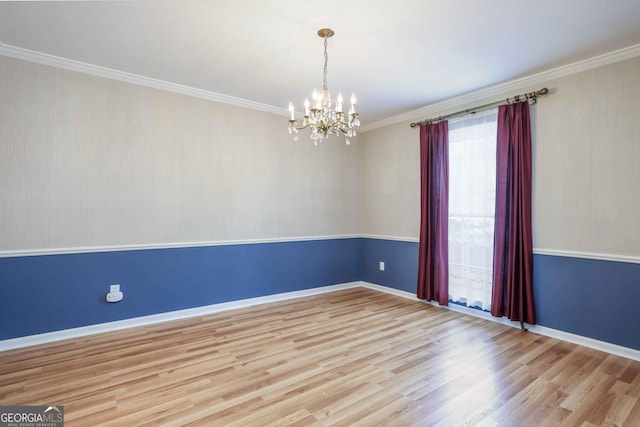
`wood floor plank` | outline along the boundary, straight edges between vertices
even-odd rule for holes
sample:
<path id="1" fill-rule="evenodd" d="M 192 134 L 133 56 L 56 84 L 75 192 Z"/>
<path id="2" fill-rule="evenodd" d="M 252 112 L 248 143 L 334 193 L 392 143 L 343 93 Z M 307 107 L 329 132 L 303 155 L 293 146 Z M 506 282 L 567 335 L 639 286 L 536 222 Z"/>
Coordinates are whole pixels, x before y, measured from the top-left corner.
<path id="1" fill-rule="evenodd" d="M 632 410 L 631 410 L 622 424 L 622 427 L 632 427 L 637 426 L 638 423 L 640 419 L 640 400 L 637 400 Z"/>
<path id="2" fill-rule="evenodd" d="M 640 362 L 619 357 L 424 304 L 364 288 L 351 289 L 64 341 L 0 353 L 0 405 L 64 405 L 67 426 L 342 426 L 365 425 L 416 426 L 640 426 Z"/>

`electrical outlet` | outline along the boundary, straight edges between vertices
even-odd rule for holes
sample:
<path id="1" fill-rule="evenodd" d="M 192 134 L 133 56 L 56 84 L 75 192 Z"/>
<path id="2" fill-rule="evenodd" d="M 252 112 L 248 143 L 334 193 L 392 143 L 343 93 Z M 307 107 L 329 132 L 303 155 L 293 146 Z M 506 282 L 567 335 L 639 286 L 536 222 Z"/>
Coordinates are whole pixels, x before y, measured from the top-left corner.
<path id="1" fill-rule="evenodd" d="M 384 271 L 385 269 L 385 263 L 382 261 L 380 261 L 379 264 L 379 269 L 380 271 Z"/>
<path id="2" fill-rule="evenodd" d="M 122 300 L 123 298 L 123 294 L 120 290 L 120 285 L 118 284 L 113 284 L 115 285 L 110 285 L 110 291 L 106 296 L 106 301 L 112 303 L 118 302 Z"/>

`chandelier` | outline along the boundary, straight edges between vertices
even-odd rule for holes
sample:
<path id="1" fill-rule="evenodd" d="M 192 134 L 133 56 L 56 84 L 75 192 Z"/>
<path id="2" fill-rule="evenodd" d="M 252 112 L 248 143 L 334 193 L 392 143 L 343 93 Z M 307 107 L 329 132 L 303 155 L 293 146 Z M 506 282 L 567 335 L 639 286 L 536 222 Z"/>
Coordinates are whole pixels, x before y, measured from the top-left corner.
<path id="1" fill-rule="evenodd" d="M 356 108 L 356 98 L 354 93 L 350 99 L 350 108 L 348 114 L 343 113 L 343 98 L 340 92 L 336 99 L 332 99 L 327 84 L 327 65 L 328 61 L 327 44 L 328 39 L 334 35 L 334 31 L 325 28 L 318 31 L 318 36 L 324 39 L 324 59 L 322 91 L 313 90 L 311 103 L 307 97 L 304 101 L 305 113 L 301 126 L 295 117 L 295 108 L 292 102 L 289 103 L 289 111 L 291 115 L 288 129 L 294 141 L 298 140 L 299 130 L 310 128 L 310 137 L 316 145 L 333 134 L 346 136 L 345 143 L 350 145 L 350 138 L 356 135 L 355 127 L 359 126 L 360 122 Z"/>

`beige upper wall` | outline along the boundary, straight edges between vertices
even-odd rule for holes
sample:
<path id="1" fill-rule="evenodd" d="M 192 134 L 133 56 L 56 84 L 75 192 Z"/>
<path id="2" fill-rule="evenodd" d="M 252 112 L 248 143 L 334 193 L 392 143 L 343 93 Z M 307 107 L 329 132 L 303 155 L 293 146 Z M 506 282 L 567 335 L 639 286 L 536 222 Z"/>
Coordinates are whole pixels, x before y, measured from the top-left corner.
<path id="1" fill-rule="evenodd" d="M 640 256 L 640 189 L 640 58 L 634 58 L 547 82 L 542 85 L 523 88 L 522 92 L 536 90 L 545 85 L 552 91 L 551 95 L 540 98 L 538 104 L 532 107 L 532 122 L 534 169 L 533 209 L 534 247 L 540 250 L 552 250 L 635 256 Z M 363 206 L 365 234 L 417 238 L 419 234 L 419 130 L 410 128 L 408 121 L 364 133 L 363 160 Z M 515 95 L 509 92 L 497 96 L 487 102 Z M 454 109 L 472 108 L 475 103 Z M 452 111 L 443 111 L 434 115 L 446 114 Z"/>
<path id="2" fill-rule="evenodd" d="M 554 249 L 635 256 L 640 255 L 640 146 L 640 59 L 635 58 L 549 82 L 548 86 L 556 91 L 535 108 L 534 128 L 534 245 L 542 249 Z"/>
<path id="3" fill-rule="evenodd" d="M 349 147 L 336 139 L 317 148 L 303 138 L 299 143 L 291 143 L 283 117 L 0 56 L 0 251 L 97 246 L 151 244 L 355 234 L 381 235 L 417 239 L 419 231 L 419 131 L 402 122 L 365 133 Z M 640 192 L 636 188 L 640 182 L 640 58 L 634 58 L 547 82 L 554 94 L 541 98 L 532 111 L 534 147 L 534 247 L 541 249 L 640 256 Z M 512 90 L 486 102 L 513 95 Z M 540 89 L 540 84 L 521 91 Z"/>
<path id="4" fill-rule="evenodd" d="M 409 127 L 408 123 L 400 123 L 369 131 L 363 135 L 363 209 L 363 232 L 367 234 L 414 239 L 419 237 L 420 189 L 419 129 Z"/>
<path id="5" fill-rule="evenodd" d="M 305 137 L 294 144 L 287 132 L 286 118 L 270 114 L 0 56 L 0 237 L 0 251 L 121 245 L 159 244 L 353 234 L 361 232 L 361 145 L 356 138 L 349 147 L 337 138 L 315 148 Z"/>

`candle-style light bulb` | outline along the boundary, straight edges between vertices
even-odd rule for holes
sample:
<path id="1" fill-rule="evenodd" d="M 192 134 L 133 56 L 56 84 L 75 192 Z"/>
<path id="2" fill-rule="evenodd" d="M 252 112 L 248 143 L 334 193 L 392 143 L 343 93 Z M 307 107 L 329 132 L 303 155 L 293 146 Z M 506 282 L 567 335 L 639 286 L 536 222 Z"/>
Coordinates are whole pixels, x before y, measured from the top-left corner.
<path id="1" fill-rule="evenodd" d="M 336 101 L 337 102 L 336 111 L 337 113 L 341 113 L 342 111 L 342 106 L 343 98 L 341 93 L 339 91 Z"/>
<path id="2" fill-rule="evenodd" d="M 295 110 L 294 106 L 291 101 L 289 104 L 289 111 L 291 115 L 291 120 L 295 120 Z"/>
<path id="3" fill-rule="evenodd" d="M 305 115 L 307 116 L 309 115 L 309 111 L 310 103 L 308 99 L 309 98 L 305 98 L 304 103 L 305 111 Z"/>

